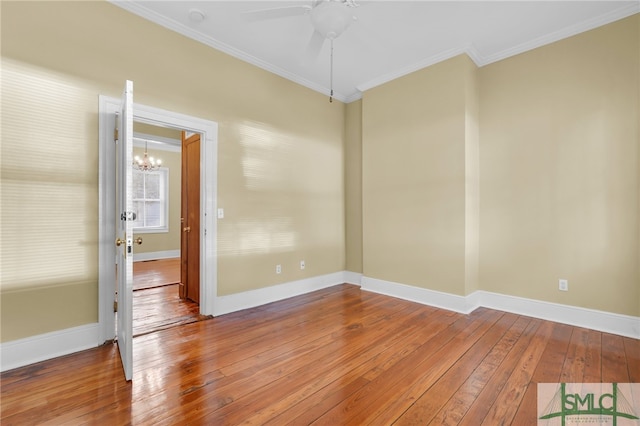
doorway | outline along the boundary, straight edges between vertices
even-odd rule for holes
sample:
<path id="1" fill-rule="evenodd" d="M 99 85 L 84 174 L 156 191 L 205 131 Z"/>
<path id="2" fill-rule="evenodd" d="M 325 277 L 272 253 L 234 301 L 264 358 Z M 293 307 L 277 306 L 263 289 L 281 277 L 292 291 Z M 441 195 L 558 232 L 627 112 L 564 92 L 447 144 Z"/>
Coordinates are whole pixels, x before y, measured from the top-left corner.
<path id="1" fill-rule="evenodd" d="M 133 337 L 144 335 L 177 326 L 188 324 L 209 318 L 199 314 L 199 305 L 191 300 L 180 298 L 178 293 L 179 279 L 174 278 L 180 274 L 180 258 L 175 258 L 152 260 L 134 262 L 133 269 L 133 282 L 134 286 L 132 307 L 133 313 Z"/>
<path id="2" fill-rule="evenodd" d="M 133 165 L 133 203 L 137 216 L 133 223 L 135 239 L 143 242 L 133 247 L 133 293 L 132 304 L 133 316 L 132 333 L 134 337 L 173 327 L 196 322 L 209 317 L 199 313 L 199 288 L 192 288 L 199 285 L 199 230 L 198 215 L 200 203 L 199 179 L 200 173 L 199 148 L 200 134 L 194 133 L 190 139 L 198 141 L 196 157 L 189 145 L 185 145 L 185 131 L 134 122 L 133 155 L 143 161 L 155 163 L 143 171 Z M 192 282 L 189 296 L 183 294 L 183 290 L 188 282 Z M 188 218 L 184 212 L 193 211 Z M 190 243 L 190 247 L 184 245 L 185 240 Z"/>
<path id="3" fill-rule="evenodd" d="M 199 213 L 201 226 L 199 233 L 200 237 L 199 272 L 200 282 L 199 315 L 213 315 L 216 305 L 217 279 L 216 228 L 215 216 L 217 192 L 217 170 L 216 166 L 217 150 L 217 123 L 211 121 L 134 103 L 133 108 L 134 121 L 164 128 L 183 129 L 202 135 L 201 151 L 200 190 L 200 198 L 201 204 Z M 115 295 L 113 291 L 115 258 L 113 237 L 115 233 L 115 155 L 114 132 L 117 111 L 120 103 L 119 99 L 100 96 L 99 113 L 99 296 L 99 338 L 101 342 L 109 341 L 115 338 L 115 320 L 114 309 Z"/>

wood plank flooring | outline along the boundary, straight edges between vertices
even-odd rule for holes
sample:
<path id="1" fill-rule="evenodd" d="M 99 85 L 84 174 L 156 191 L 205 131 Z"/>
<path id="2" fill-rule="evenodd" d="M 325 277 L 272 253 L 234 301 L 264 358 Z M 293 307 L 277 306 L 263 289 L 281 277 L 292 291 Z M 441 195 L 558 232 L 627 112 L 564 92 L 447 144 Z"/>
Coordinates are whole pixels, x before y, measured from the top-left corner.
<path id="1" fill-rule="evenodd" d="M 179 298 L 178 284 L 180 280 L 180 258 L 170 258 L 148 261 L 134 262 L 133 269 L 133 336 L 137 336 L 176 326 L 192 323 L 207 318 L 199 316 L 199 305 L 189 300 Z"/>
<path id="2" fill-rule="evenodd" d="M 133 291 L 133 336 L 137 336 L 165 329 L 170 327 L 182 325 L 198 321 L 207 318 L 200 316 L 198 304 L 189 300 L 179 298 L 178 289 L 178 284 L 174 284 Z"/>
<path id="3" fill-rule="evenodd" d="M 542 382 L 640 382 L 640 341 L 633 339 L 482 308 L 468 316 L 364 291 L 355 286 L 342 285 L 275 303 L 134 338 L 134 381 L 125 383 L 116 345 L 109 345 L 7 372 L 1 374 L 1 425 L 50 424 L 192 424 L 225 425 L 251 424 L 282 425 L 482 425 L 536 425 L 536 384 Z"/>
<path id="4" fill-rule="evenodd" d="M 133 262 L 133 291 L 138 290 L 180 283 L 180 258 L 170 258 L 168 259 L 163 259 L 144 261 Z"/>

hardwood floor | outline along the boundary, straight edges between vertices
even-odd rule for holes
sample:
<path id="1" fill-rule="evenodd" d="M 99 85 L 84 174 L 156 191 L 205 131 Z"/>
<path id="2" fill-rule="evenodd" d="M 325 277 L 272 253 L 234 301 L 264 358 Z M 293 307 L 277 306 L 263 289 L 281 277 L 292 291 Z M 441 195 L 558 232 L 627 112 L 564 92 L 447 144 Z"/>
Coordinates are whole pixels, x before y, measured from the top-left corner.
<path id="1" fill-rule="evenodd" d="M 175 326 L 182 325 L 205 319 L 199 315 L 199 305 L 189 300 L 179 298 L 178 289 L 178 284 L 174 284 L 133 291 L 133 337 L 141 335 Z"/>
<path id="2" fill-rule="evenodd" d="M 150 261 L 134 262 L 133 271 L 133 337 L 176 326 L 195 322 L 207 318 L 199 316 L 199 304 L 179 297 L 178 284 L 180 280 L 180 258 L 171 258 Z"/>
<path id="3" fill-rule="evenodd" d="M 138 290 L 157 287 L 172 284 L 180 283 L 180 258 L 163 259 L 146 261 L 133 262 L 133 290 Z"/>
<path id="4" fill-rule="evenodd" d="M 134 338 L 134 381 L 125 383 L 116 345 L 109 345 L 6 372 L 1 375 L 1 425 L 50 424 L 206 424 L 333 425 L 473 425 L 536 425 L 536 384 L 542 382 L 640 382 L 640 341 L 590 330 L 487 309 L 479 309 L 468 316 L 364 291 L 352 285 L 343 285 L 259 307 Z"/>

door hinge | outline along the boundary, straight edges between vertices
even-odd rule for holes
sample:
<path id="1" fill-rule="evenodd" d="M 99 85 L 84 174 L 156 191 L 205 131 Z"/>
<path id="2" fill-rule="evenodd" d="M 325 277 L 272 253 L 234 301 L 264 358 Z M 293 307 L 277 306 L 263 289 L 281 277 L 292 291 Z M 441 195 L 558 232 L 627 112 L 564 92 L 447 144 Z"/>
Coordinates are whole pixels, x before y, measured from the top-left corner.
<path id="1" fill-rule="evenodd" d="M 114 312 L 118 312 L 118 302 L 119 301 L 115 300 L 113 306 Z"/>
<path id="2" fill-rule="evenodd" d="M 115 115 L 116 117 L 114 131 L 114 143 L 117 143 L 118 141 L 119 134 L 118 127 L 118 123 L 119 113 L 116 111 Z"/>

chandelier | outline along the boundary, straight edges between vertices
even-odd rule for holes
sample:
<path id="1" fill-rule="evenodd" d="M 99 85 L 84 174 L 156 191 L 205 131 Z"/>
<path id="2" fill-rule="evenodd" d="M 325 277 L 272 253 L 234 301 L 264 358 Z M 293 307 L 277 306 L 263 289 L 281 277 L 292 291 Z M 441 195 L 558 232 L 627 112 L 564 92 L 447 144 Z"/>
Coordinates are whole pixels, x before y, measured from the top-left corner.
<path id="1" fill-rule="evenodd" d="M 134 157 L 133 166 L 137 169 L 141 171 L 152 171 L 156 169 L 161 166 L 162 161 L 158 158 L 157 160 L 152 157 L 148 157 L 147 147 L 148 141 L 145 141 L 145 148 L 143 158 L 137 155 Z"/>

